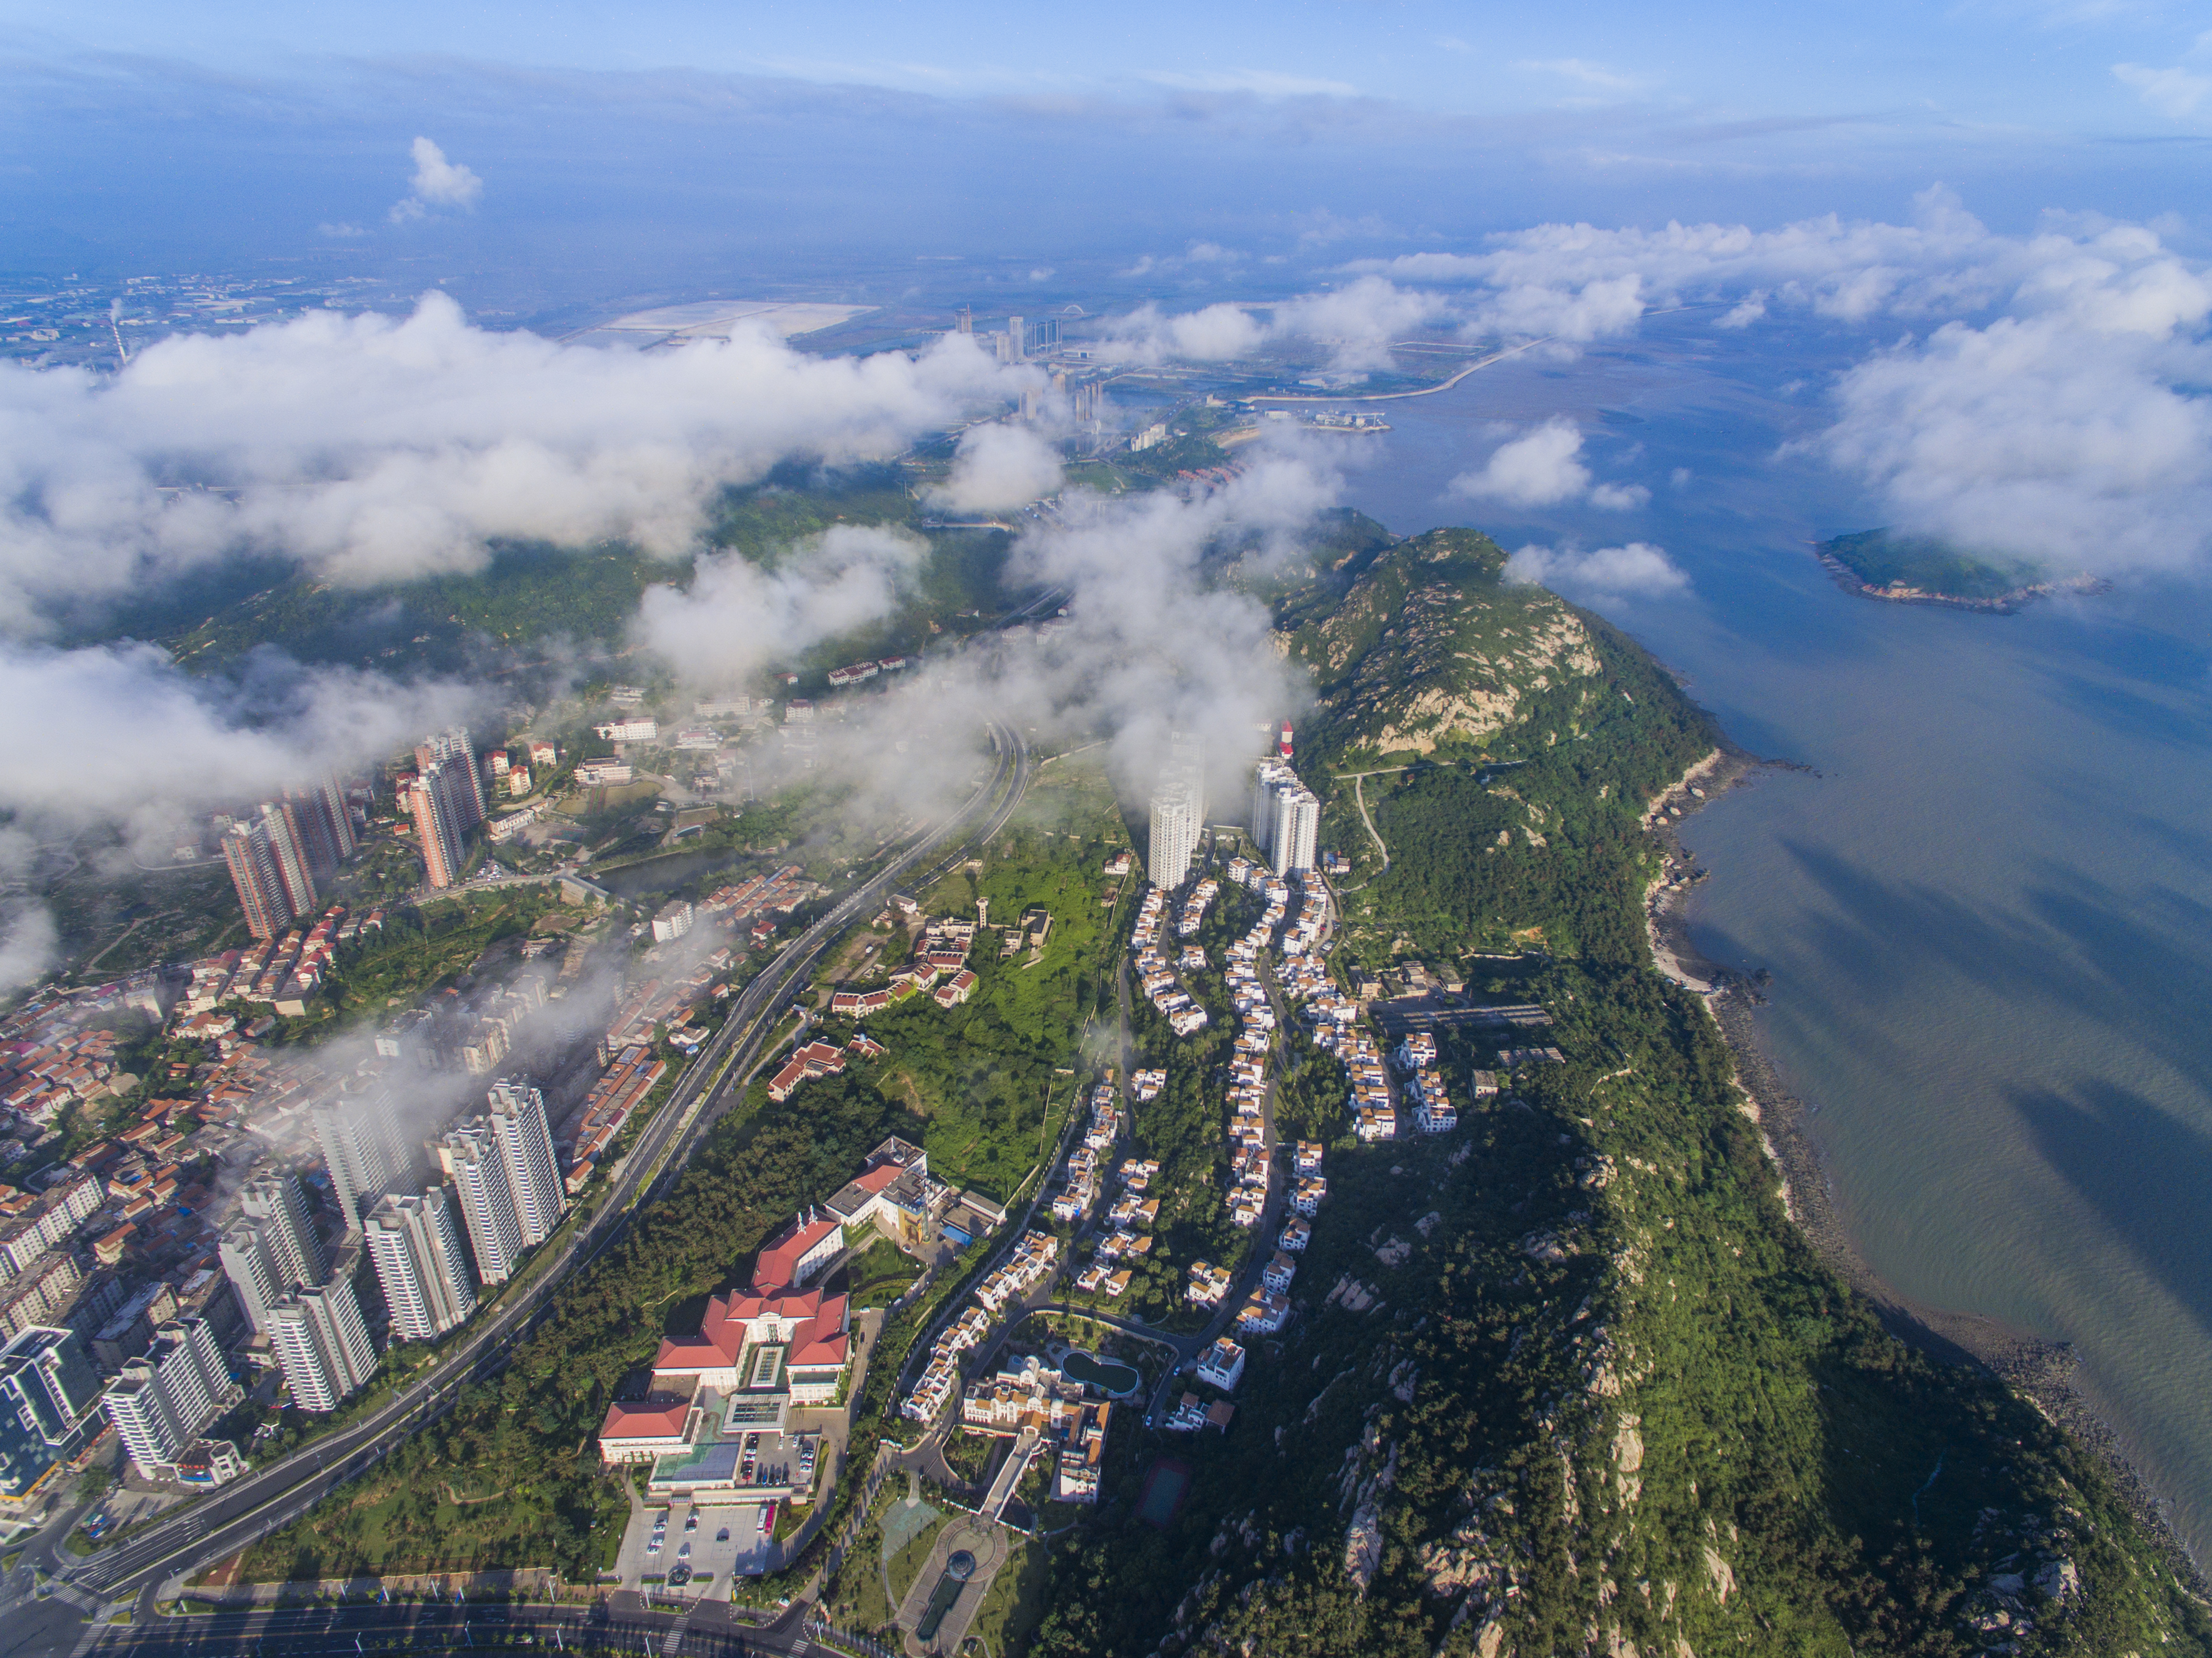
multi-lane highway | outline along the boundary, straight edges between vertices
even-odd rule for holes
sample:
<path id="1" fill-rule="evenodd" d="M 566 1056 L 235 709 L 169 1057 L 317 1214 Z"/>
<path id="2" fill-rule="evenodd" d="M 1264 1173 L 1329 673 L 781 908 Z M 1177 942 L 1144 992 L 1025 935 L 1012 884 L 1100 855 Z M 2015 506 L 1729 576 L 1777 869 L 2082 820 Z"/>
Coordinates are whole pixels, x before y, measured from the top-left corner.
<path id="1" fill-rule="evenodd" d="M 439 1602 L 264 1608 L 161 1619 L 100 1632 L 82 1650 L 107 1658 L 211 1658 L 264 1654 L 279 1658 L 350 1658 L 350 1655 L 453 1653 L 528 1645 L 556 1652 L 683 1655 L 687 1658 L 735 1658 L 752 1654 L 893 1658 L 888 1650 L 863 1637 L 830 1630 L 796 1606 L 769 1624 L 752 1624 L 726 1604 L 699 1603 L 681 1612 L 648 1608 L 635 1595 L 623 1594 L 586 1607 L 538 1605 L 464 1606 Z"/>
<path id="2" fill-rule="evenodd" d="M 335 1487 L 371 1468 L 395 1446 L 449 1409 L 461 1385 L 496 1370 L 576 1270 L 607 1248 L 641 1205 L 665 1187 L 712 1125 L 738 1098 L 789 1005 L 790 998 L 836 938 L 857 919 L 882 907 L 895 885 L 929 884 L 1001 831 L 1030 786 L 1033 762 L 1025 738 L 1012 726 L 995 722 L 989 730 L 996 757 L 989 776 L 964 804 L 914 837 L 780 952 L 740 994 L 716 1037 L 687 1068 L 672 1095 L 646 1124 L 635 1145 L 616 1169 L 590 1224 L 577 1230 L 526 1290 L 470 1325 L 431 1370 L 368 1415 L 178 1512 L 173 1517 L 65 1572 L 60 1594 L 85 1612 L 137 1599 L 147 1613 L 158 1590 L 239 1551 L 301 1515 Z M 27 1646 L 34 1626 L 63 1636 L 62 1607 L 50 1602 L 20 1607 L 14 1640 L 0 1619 L 0 1654 L 69 1649 L 80 1631 Z"/>

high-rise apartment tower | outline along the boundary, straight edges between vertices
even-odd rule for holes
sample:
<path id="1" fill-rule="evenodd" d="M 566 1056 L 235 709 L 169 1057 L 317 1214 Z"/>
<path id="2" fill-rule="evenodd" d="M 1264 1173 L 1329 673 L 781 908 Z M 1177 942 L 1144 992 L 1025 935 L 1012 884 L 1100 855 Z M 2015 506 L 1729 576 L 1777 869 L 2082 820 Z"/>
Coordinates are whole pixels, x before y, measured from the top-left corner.
<path id="1" fill-rule="evenodd" d="M 431 1187 L 420 1196 L 388 1193 L 378 1200 L 364 1224 L 365 1237 L 391 1316 L 394 1339 L 431 1340 L 463 1322 L 475 1309 L 477 1297 L 452 1204 L 443 1187 Z"/>

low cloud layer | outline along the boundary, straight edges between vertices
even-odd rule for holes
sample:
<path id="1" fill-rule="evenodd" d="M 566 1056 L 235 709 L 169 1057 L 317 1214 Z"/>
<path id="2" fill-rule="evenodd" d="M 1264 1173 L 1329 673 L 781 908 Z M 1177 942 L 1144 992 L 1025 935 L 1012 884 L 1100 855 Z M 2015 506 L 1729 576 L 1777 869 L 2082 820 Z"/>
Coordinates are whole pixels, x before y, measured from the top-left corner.
<path id="1" fill-rule="evenodd" d="M 1801 446 L 1868 487 L 1869 520 L 2069 571 L 2200 570 L 2212 547 L 2212 365 L 2205 336 L 2212 278 L 2148 227 L 2053 216 L 2036 235 L 1993 234 L 1947 190 L 1923 191 L 1908 225 L 1817 218 L 1766 231 L 1717 224 L 1612 230 L 1553 224 L 1495 237 L 1483 254 L 1415 254 L 1370 267 L 1370 275 L 1451 285 L 1470 328 L 1578 343 L 1629 333 L 1655 308 L 1692 304 L 1711 308 L 1714 327 L 1741 332 L 1793 314 L 1855 327 L 1912 330 L 1846 372 L 1833 387 L 1832 427 Z M 1507 446 L 1456 483 L 1462 493 L 1521 506 L 1548 505 L 1579 495 L 1587 472 L 1564 428 L 1547 428 Z M 1634 505 L 1630 492 L 1595 487 L 1591 504 Z"/>
<path id="2" fill-rule="evenodd" d="M 1688 593 L 1690 580 L 1659 546 L 1642 541 L 1588 550 L 1525 545 L 1509 556 L 1504 572 L 1509 580 L 1545 586 L 1581 602 L 1605 605 L 1639 599 L 1662 599 Z"/>
<path id="3" fill-rule="evenodd" d="M 1171 360 L 1213 361 L 1252 355 L 1273 343 L 1301 342 L 1326 345 L 1340 370 L 1367 370 L 1385 365 L 1391 343 L 1449 313 L 1450 302 L 1440 295 L 1401 288 L 1379 275 L 1367 274 L 1334 289 L 1263 307 L 1223 302 L 1173 315 L 1149 304 L 1114 321 L 1101 353 L 1109 360 L 1148 363 Z"/>
<path id="4" fill-rule="evenodd" d="M 471 327 L 452 301 L 434 294 L 404 319 L 324 313 L 226 337 L 177 337 L 145 348 L 115 377 L 0 364 L 0 631 L 35 635 L 58 605 L 99 601 L 249 550 L 292 558 L 333 581 L 364 585 L 480 567 L 493 537 L 574 544 L 623 537 L 662 554 L 694 546 L 708 495 L 791 457 L 841 463 L 895 454 L 917 435 L 1018 391 L 1035 372 L 991 364 L 969 339 L 951 336 L 915 357 L 811 358 L 763 331 L 653 354 L 604 350 Z"/>
<path id="5" fill-rule="evenodd" d="M 836 702 L 817 722 L 812 773 L 853 789 L 856 811 L 929 813 L 945 808 L 969 787 L 975 736 L 988 720 L 1017 724 L 1042 742 L 1106 739 L 1117 782 L 1132 803 L 1144 799 L 1172 730 L 1204 736 L 1225 799 L 1269 720 L 1303 708 L 1309 689 L 1273 649 L 1268 605 L 1218 579 L 1229 568 L 1276 574 L 1302 568 L 1317 515 L 1339 498 L 1336 476 L 1297 452 L 1261 450 L 1224 486 L 1109 496 L 1079 489 L 1062 492 L 1056 510 L 1025 525 L 1008 555 L 1007 580 L 1059 593 L 1039 622 L 986 635 L 929 657 L 915 674 L 882 683 L 877 695 Z M 897 548 L 858 540 L 868 531 L 794 553 L 771 574 L 718 564 L 714 579 L 649 594 L 637 629 L 640 641 L 700 683 L 730 683 L 808 641 L 757 620 L 775 609 L 815 619 L 848 600 L 853 626 L 889 612 L 905 561 Z M 770 780 L 787 758 L 772 747 L 755 753 L 755 783 Z"/>
<path id="6" fill-rule="evenodd" d="M 660 585 L 645 591 L 632 630 L 634 641 L 665 661 L 686 682 L 703 689 L 742 688 L 770 663 L 793 659 L 817 645 L 890 615 L 908 580 L 928 555 L 927 544 L 906 531 L 873 526 L 838 525 L 788 550 L 773 568 L 765 568 L 738 553 L 701 559 L 688 589 Z"/>
<path id="7" fill-rule="evenodd" d="M 402 684 L 380 676 L 338 669 L 302 670 L 272 653 L 257 657 L 234 681 L 187 678 L 156 647 L 125 642 L 65 651 L 22 645 L 0 645 L 0 696 L 11 707 L 38 709 L 41 741 L 0 752 L 0 808 L 36 822 L 63 824 L 125 820 L 148 807 L 190 809 L 251 799 L 333 769 L 348 771 L 390 755 L 420 732 L 469 715 L 481 694 L 450 681 Z"/>
<path id="8" fill-rule="evenodd" d="M 930 493 L 929 504 L 952 512 L 999 512 L 1027 505 L 1057 492 L 1064 477 L 1060 451 L 1031 427 L 1002 422 L 991 422 L 971 428 L 960 440 L 948 481 Z"/>
<path id="9" fill-rule="evenodd" d="M 1581 457 L 1584 440 L 1579 428 L 1571 420 L 1555 416 L 1526 434 L 1502 443 L 1480 467 L 1455 477 L 1450 487 L 1454 493 L 1474 499 L 1496 501 L 1510 507 L 1530 508 L 1581 500 L 1608 510 L 1626 510 L 1647 503 L 1650 492 L 1642 486 L 1597 483 Z"/>

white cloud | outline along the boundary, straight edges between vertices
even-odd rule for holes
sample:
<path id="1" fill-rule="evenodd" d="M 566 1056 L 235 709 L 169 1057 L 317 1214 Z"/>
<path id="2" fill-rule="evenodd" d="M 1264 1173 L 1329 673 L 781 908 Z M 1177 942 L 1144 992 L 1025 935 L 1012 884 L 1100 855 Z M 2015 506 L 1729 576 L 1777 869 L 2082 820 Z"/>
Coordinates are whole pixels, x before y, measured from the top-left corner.
<path id="1" fill-rule="evenodd" d="M 1519 70 L 1553 75 L 1595 90 L 1618 93 L 1636 90 L 1644 83 L 1638 78 L 1588 60 L 1571 58 L 1523 61 L 1514 65 Z"/>
<path id="2" fill-rule="evenodd" d="M 42 905 L 15 900 L 0 919 L 0 995 L 40 980 L 52 965 L 58 953 L 58 929 L 52 915 Z"/>
<path id="3" fill-rule="evenodd" d="M 1334 290 L 1305 295 L 1267 307 L 1224 301 L 1188 313 L 1169 314 L 1150 303 L 1109 323 L 1103 355 L 1116 360 L 1151 363 L 1170 360 L 1220 361 L 1251 355 L 1272 341 L 1303 339 L 1328 345 L 1339 369 L 1367 369 L 1387 362 L 1389 345 L 1395 339 L 1447 312 L 1449 303 L 1442 295 L 1401 288 L 1382 277 L 1369 274 Z M 1269 313 L 1264 324 L 1253 313 L 1263 308 Z"/>
<path id="4" fill-rule="evenodd" d="M 1007 580 L 1017 587 L 1048 586 L 1066 596 L 1048 623 L 998 631 L 967 647 L 931 652 L 921 671 L 883 683 L 878 695 L 844 701 L 822 726 L 812 775 L 830 775 L 855 792 L 856 811 L 885 804 L 901 813 L 926 811 L 963 792 L 974 765 L 972 737 L 986 717 L 1016 720 L 1043 741 L 1109 739 L 1115 774 L 1130 799 L 1141 800 L 1172 729 L 1205 733 L 1224 792 L 1234 789 L 1262 721 L 1298 711 L 1310 690 L 1273 648 L 1271 611 L 1264 603 L 1214 578 L 1234 558 L 1274 574 L 1300 565 L 1317 513 L 1338 500 L 1339 481 L 1300 453 L 1247 449 L 1243 471 L 1220 487 L 1106 496 L 1080 489 L 1064 491 L 1054 515 L 1027 523 L 1008 554 Z M 900 550 L 848 542 L 840 550 L 827 539 L 765 570 L 723 564 L 685 593 L 665 588 L 650 595 L 635 636 L 702 682 L 729 683 L 797 631 L 811 639 L 882 613 L 908 568 Z M 755 782 L 765 786 L 779 762 L 775 750 L 752 750 Z"/>
<path id="5" fill-rule="evenodd" d="M 1601 483 L 1592 489 L 1589 498 L 1591 505 L 1607 510 L 1631 510 L 1647 505 L 1650 498 L 1650 491 L 1646 486 Z"/>
<path id="6" fill-rule="evenodd" d="M 1019 507 L 1053 494 L 1060 487 L 1064 474 L 1059 451 L 1030 427 L 1006 422 L 993 422 L 972 428 L 962 436 L 950 477 L 929 495 L 930 504 L 954 512 L 996 511 Z"/>
<path id="7" fill-rule="evenodd" d="M 2201 389 L 2212 379 L 2212 358 L 2200 336 L 2212 309 L 2212 282 L 2139 226 L 2037 238 L 2007 314 L 1980 326 L 1957 319 L 1866 361 L 1844 375 L 1837 392 L 1838 423 L 1810 446 L 1877 491 L 1897 527 L 2041 562 L 2059 571 L 2186 568 L 2212 550 L 2212 400 Z"/>
<path id="8" fill-rule="evenodd" d="M 395 224 L 420 219 L 434 210 L 473 210 L 483 191 L 481 179 L 468 167 L 448 161 L 440 146 L 426 137 L 417 137 L 410 145 L 415 167 L 409 194 L 392 208 L 389 216 Z"/>
<path id="9" fill-rule="evenodd" d="M 1657 231 L 1553 223 L 1492 237 L 1491 252 L 1475 255 L 1421 253 L 1353 266 L 1406 280 L 1474 284 L 1480 291 L 1473 325 L 1492 334 L 1554 337 L 1580 343 L 1631 332 L 1650 306 L 1736 297 L 1726 322 L 1739 326 L 1776 307 L 1798 309 L 1855 323 L 1883 313 L 1925 315 L 1996 303 L 2057 252 L 2048 239 L 1998 238 L 1964 210 L 1955 195 L 1938 185 L 1917 196 L 1912 225 L 1843 221 L 1834 214 L 1764 232 L 1742 225 L 1669 223 Z"/>
<path id="10" fill-rule="evenodd" d="M 1763 291 L 1755 291 L 1735 305 L 1714 325 L 1722 329 L 1742 329 L 1765 318 L 1767 313 L 1766 296 Z"/>
<path id="11" fill-rule="evenodd" d="M 318 226 L 318 234 L 327 239 L 337 240 L 355 240 L 365 237 L 368 234 L 363 228 L 347 222 L 325 222 Z"/>
<path id="12" fill-rule="evenodd" d="M 2172 118 L 2181 118 L 2191 115 L 2212 96 L 2212 76 L 2176 67 L 2159 69 L 2126 63 L 2113 65 L 2112 75 L 2136 91 L 2145 104 Z"/>
<path id="13" fill-rule="evenodd" d="M 1101 354 L 1110 360 L 1153 364 L 1170 359 L 1205 361 L 1229 360 L 1256 351 L 1267 337 L 1266 330 L 1245 307 L 1224 302 L 1170 316 L 1152 302 L 1109 323 Z"/>
<path id="14" fill-rule="evenodd" d="M 1245 93 L 1265 98 L 1316 96 L 1354 97 L 1359 89 L 1351 84 L 1334 80 L 1259 70 L 1243 70 L 1222 72 L 1154 71 L 1141 77 L 1155 84 L 1181 90 L 1218 93 Z"/>
<path id="15" fill-rule="evenodd" d="M 1576 423 L 1564 417 L 1553 417 L 1522 436 L 1509 440 L 1493 451 L 1481 468 L 1457 476 L 1449 487 L 1454 493 L 1476 499 L 1498 501 L 1513 507 L 1537 507 L 1583 498 L 1601 509 L 1625 510 L 1646 504 L 1650 492 L 1638 485 L 1596 484 L 1582 456 L 1584 440 Z"/>
<path id="16" fill-rule="evenodd" d="M 224 337 L 176 337 L 147 347 L 113 377 L 0 363 L 0 631 L 37 632 L 54 607 L 120 594 L 245 549 L 290 557 L 334 581 L 365 584 L 482 566 L 490 537 L 578 543 L 620 537 L 670 556 L 694 546 L 708 495 L 792 457 L 840 464 L 896 453 L 915 437 L 1035 383 L 1035 370 L 994 366 L 969 338 L 950 336 L 927 351 L 856 359 L 808 357 L 763 331 L 649 354 L 562 345 L 529 333 L 473 329 L 450 299 L 433 294 L 404 319 L 322 313 Z"/>
<path id="17" fill-rule="evenodd" d="M 0 809 L 15 817 L 60 823 L 126 819 L 150 806 L 186 809 L 257 796 L 330 769 L 347 770 L 387 756 L 418 733 L 467 716 L 477 698 L 470 689 L 442 681 L 405 686 L 372 674 L 335 669 L 305 671 L 270 655 L 252 662 L 239 682 L 196 680 L 185 675 L 155 646 L 125 642 L 64 651 L 18 644 L 0 644 L 0 698 L 8 706 L 39 709 L 42 743 L 0 751 Z"/>
<path id="18" fill-rule="evenodd" d="M 714 688 L 742 685 L 761 670 L 890 615 L 905 584 L 928 554 L 927 544 L 908 531 L 877 526 L 837 525 L 788 551 L 769 568 L 734 552 L 700 560 L 689 589 L 659 585 L 645 590 L 632 630 L 634 642 L 663 658 L 688 683 Z"/>
<path id="19" fill-rule="evenodd" d="M 1390 343 L 1443 313 L 1446 302 L 1437 295 L 1401 288 L 1379 276 L 1365 276 L 1340 288 L 1299 298 L 1274 308 L 1271 329 L 1277 334 L 1309 338 L 1332 346 L 1337 368 L 1372 368 L 1388 362 Z"/>
<path id="20" fill-rule="evenodd" d="M 2057 571 L 2182 568 L 2200 562 L 2212 544 L 2212 400 L 2191 390 L 2208 366 L 2202 350 L 2179 351 L 2169 338 L 2136 330 L 2085 326 L 2076 314 L 2057 313 L 2023 319 L 2002 318 L 1982 329 L 1956 322 L 1859 366 L 1845 375 L 1838 396 L 1839 420 L 1814 446 L 1833 464 L 1875 488 L 1898 527 L 2039 561 Z"/>
<path id="21" fill-rule="evenodd" d="M 1506 562 L 1505 574 L 1510 580 L 1548 586 L 1577 599 L 1598 604 L 1671 598 L 1688 592 L 1690 580 L 1659 546 L 1641 541 L 1589 550 L 1527 545 L 1514 552 Z"/>
<path id="22" fill-rule="evenodd" d="M 1495 500 L 1519 508 L 1545 506 L 1582 496 L 1589 488 L 1593 476 L 1579 458 L 1584 440 L 1573 422 L 1555 417 L 1524 436 L 1506 441 L 1492 452 L 1480 470 L 1459 475 L 1449 485 L 1453 492 L 1474 498 Z"/>
<path id="23" fill-rule="evenodd" d="M 1746 329 L 1776 313 L 1810 313 L 1850 325 L 1897 319 L 1929 330 L 1859 364 L 1838 383 L 1834 428 L 1805 446 L 1869 486 L 1882 516 L 1896 526 L 2070 569 L 2120 570 L 2197 565 L 2212 549 L 2212 361 L 2204 337 L 2212 291 L 2205 266 L 2173 252 L 2152 227 L 2052 214 L 2033 235 L 1992 234 L 1944 188 L 1922 192 L 1910 225 L 1814 218 L 1769 231 L 1717 224 L 1613 230 L 1557 223 L 1494 238 L 1481 255 L 1420 254 L 1358 269 L 1473 288 L 1462 301 L 1475 329 L 1577 340 L 1631 332 L 1651 306 L 1711 302 L 1722 328 Z M 1517 440 L 1458 483 L 1466 494 L 1538 505 L 1578 494 L 1578 450 L 1557 431 Z M 1593 505 L 1634 506 L 1631 490 L 1601 485 L 1588 492 Z"/>

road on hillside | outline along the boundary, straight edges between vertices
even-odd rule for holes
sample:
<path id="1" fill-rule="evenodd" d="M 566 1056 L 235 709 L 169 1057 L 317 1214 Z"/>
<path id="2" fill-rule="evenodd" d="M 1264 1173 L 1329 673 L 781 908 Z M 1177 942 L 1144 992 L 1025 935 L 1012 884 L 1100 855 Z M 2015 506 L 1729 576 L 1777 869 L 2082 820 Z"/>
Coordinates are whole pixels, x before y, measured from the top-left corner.
<path id="1" fill-rule="evenodd" d="M 495 1372 L 575 1272 L 611 1244 L 641 1204 L 664 1188 L 714 1121 L 738 1099 L 799 984 L 841 931 L 886 902 L 889 892 L 949 835 L 955 843 L 920 879 L 931 882 L 1001 831 L 1030 786 L 1034 763 L 1026 740 L 1016 727 L 994 721 L 989 729 L 996 759 L 990 776 L 969 800 L 941 823 L 920 833 L 884 866 L 794 939 L 740 993 L 724 1023 L 617 1167 L 593 1217 L 522 1294 L 462 1330 L 454 1346 L 429 1372 L 363 1418 L 183 1509 L 173 1517 L 60 1573 L 58 1596 L 87 1613 L 137 1597 L 146 1616 L 157 1591 L 240 1551 L 306 1512 L 335 1487 L 372 1469 L 391 1449 L 449 1410 L 464 1383 Z M 56 1647 L 16 1645 L 0 1632 L 0 1653 L 68 1649 L 74 1637 Z M 48 1600 L 29 1619 L 44 1626 L 57 1620 L 59 1606 Z"/>

